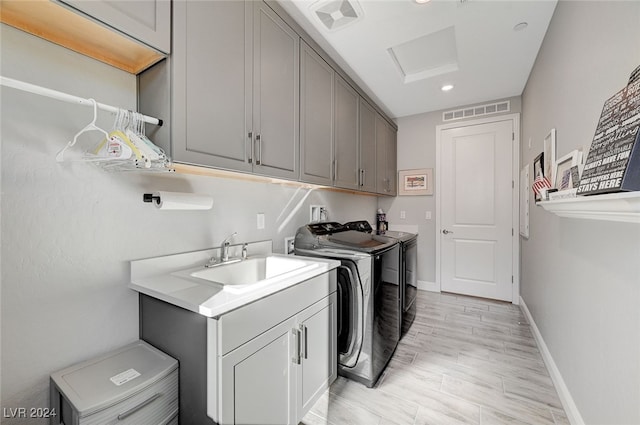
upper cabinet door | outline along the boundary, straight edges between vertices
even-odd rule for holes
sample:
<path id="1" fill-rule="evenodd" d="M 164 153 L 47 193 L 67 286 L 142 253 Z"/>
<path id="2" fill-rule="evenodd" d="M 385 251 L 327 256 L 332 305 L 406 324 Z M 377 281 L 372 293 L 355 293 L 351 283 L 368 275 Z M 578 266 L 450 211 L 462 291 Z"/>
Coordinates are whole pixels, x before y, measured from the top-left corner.
<path id="1" fill-rule="evenodd" d="M 252 139 L 248 136 L 251 131 L 251 66 L 252 3 L 230 1 L 181 1 L 174 3 L 174 52 L 172 56 L 173 82 L 173 129 L 172 154 L 175 161 L 251 172 Z"/>
<path id="2" fill-rule="evenodd" d="M 376 112 L 363 98 L 359 98 L 359 140 L 360 162 L 360 189 L 369 192 L 376 192 L 376 186 L 377 182 L 376 177 Z"/>
<path id="3" fill-rule="evenodd" d="M 299 37 L 272 9 L 262 2 L 254 2 L 254 13 L 253 56 L 254 60 L 253 75 L 254 81 L 253 90 L 253 130 L 255 134 L 254 165 L 254 172 L 271 176 L 297 179 L 299 175 L 299 115 Z M 225 39 L 218 41 L 224 43 Z"/>
<path id="4" fill-rule="evenodd" d="M 358 164 L 359 160 L 358 123 L 359 96 L 355 90 L 340 76 L 336 75 L 335 92 L 335 157 L 334 162 L 335 170 L 335 186 L 350 189 L 359 189 L 360 178 Z"/>
<path id="5" fill-rule="evenodd" d="M 388 133 L 388 146 L 387 169 L 387 176 L 389 180 L 389 190 L 388 194 L 392 196 L 397 196 L 397 188 L 398 184 L 397 179 L 397 132 L 391 125 L 387 125 Z"/>
<path id="6" fill-rule="evenodd" d="M 381 115 L 377 114 L 375 119 L 376 137 L 376 188 L 377 193 L 394 196 L 397 194 L 397 146 L 396 131 Z"/>
<path id="7" fill-rule="evenodd" d="M 140 41 L 165 53 L 170 53 L 171 41 L 171 0 L 101 0 L 97 1 L 77 0 L 58 0 L 68 5 Z"/>
<path id="8" fill-rule="evenodd" d="M 382 194 L 388 194 L 390 190 L 390 183 L 387 175 L 388 161 L 388 138 L 387 123 L 380 115 L 376 114 L 375 121 L 376 158 L 376 192 Z"/>
<path id="9" fill-rule="evenodd" d="M 302 41 L 301 46 L 300 68 L 301 72 L 300 97 L 300 118 L 301 180 L 312 183 L 327 185 L 333 185 L 334 162 L 333 140 L 334 132 L 334 96 L 334 71 L 323 59 L 306 44 Z"/>

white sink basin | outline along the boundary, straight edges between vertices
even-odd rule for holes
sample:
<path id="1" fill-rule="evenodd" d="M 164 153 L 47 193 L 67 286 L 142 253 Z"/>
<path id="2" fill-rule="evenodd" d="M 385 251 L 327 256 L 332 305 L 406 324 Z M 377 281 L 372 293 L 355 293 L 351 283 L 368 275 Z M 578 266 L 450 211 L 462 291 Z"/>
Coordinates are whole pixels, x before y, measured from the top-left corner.
<path id="1" fill-rule="evenodd" d="M 276 282 L 289 276 L 297 274 L 317 266 L 315 263 L 293 258 L 278 256 L 267 256 L 265 257 L 255 257 L 236 262 L 226 264 L 222 264 L 209 268 L 203 268 L 190 273 L 190 276 L 223 285 L 225 290 L 232 292 L 243 292 L 254 289 L 259 286 L 261 286 Z"/>

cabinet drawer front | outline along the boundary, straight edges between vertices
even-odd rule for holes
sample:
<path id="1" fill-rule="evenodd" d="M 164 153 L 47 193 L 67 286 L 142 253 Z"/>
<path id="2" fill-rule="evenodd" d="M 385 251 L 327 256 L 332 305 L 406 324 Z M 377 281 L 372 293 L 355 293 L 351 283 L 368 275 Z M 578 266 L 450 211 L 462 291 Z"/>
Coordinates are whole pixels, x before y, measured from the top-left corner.
<path id="1" fill-rule="evenodd" d="M 220 334 L 220 354 L 225 354 L 297 313 L 306 307 L 326 297 L 331 293 L 336 291 L 336 272 L 334 270 L 313 278 L 224 315 L 218 320 L 218 327 Z M 225 332 L 224 329 L 233 329 L 233 332 Z"/>
<path id="2" fill-rule="evenodd" d="M 150 387 L 130 398 L 116 405 L 97 413 L 80 419 L 79 425 L 105 425 L 109 424 L 128 425 L 152 425 L 165 424 L 172 420 L 178 411 L 178 368 L 169 375 Z"/>

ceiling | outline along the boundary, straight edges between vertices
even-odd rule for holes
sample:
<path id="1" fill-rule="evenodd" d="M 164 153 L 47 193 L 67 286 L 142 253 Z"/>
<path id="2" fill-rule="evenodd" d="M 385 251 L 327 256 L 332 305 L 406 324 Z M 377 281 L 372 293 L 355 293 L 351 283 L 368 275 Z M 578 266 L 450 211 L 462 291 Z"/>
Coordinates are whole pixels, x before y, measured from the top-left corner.
<path id="1" fill-rule="evenodd" d="M 490 101 L 522 94 L 524 88 L 556 5 L 556 0 L 434 0 L 420 5 L 413 0 L 278 0 L 282 6 L 356 83 L 393 118 Z M 447 83 L 455 86 L 451 91 L 443 92 L 440 88 Z M 525 29 L 515 30 L 515 25 L 524 22 L 528 24 Z"/>

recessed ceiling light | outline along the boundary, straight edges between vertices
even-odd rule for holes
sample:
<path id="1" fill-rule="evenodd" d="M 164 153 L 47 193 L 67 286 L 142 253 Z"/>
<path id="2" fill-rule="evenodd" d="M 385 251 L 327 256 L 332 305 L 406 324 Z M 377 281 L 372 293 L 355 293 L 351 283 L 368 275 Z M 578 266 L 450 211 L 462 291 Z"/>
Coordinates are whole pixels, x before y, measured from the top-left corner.
<path id="1" fill-rule="evenodd" d="M 521 22 L 517 24 L 513 27 L 514 32 L 515 31 L 521 31 L 527 28 L 528 27 L 528 23 L 526 22 Z"/>
<path id="2" fill-rule="evenodd" d="M 420 4 L 424 4 L 429 2 L 431 0 L 413 0 L 417 3 Z"/>
<path id="3" fill-rule="evenodd" d="M 450 84 L 446 84 L 441 87 L 441 90 L 445 92 L 452 90 L 454 87 L 454 86 Z"/>

